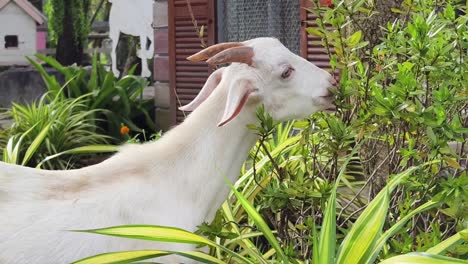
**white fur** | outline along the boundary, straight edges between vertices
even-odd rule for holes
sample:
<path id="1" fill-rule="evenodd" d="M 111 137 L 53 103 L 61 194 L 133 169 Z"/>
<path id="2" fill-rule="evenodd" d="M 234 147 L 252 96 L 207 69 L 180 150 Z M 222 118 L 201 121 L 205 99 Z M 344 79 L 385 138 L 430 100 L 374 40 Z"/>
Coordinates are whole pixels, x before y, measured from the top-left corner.
<path id="1" fill-rule="evenodd" d="M 100 164 L 77 170 L 63 171 L 47 171 L 0 163 L 0 263 L 67 263 L 96 254 L 116 251 L 142 249 L 194 250 L 193 246 L 157 243 L 97 235 L 71 232 L 66 230 L 92 229 L 118 225 L 137 224 L 170 225 L 193 231 L 204 221 L 211 221 L 216 211 L 227 196 L 229 191 L 224 180 L 225 175 L 232 183 L 237 179 L 240 168 L 258 137 L 245 126 L 250 123 L 256 123 L 255 110 L 261 103 L 278 121 L 307 116 L 313 112 L 329 107 L 321 96 L 326 96 L 330 81 L 329 74 L 290 52 L 275 39 L 263 38 L 244 42 L 255 49 L 255 67 L 235 63 L 225 68 L 221 82 L 211 95 L 182 124 L 168 132 L 158 142 L 126 146 L 116 155 Z M 233 99 L 228 96 L 230 90 L 239 88 L 240 80 L 249 80 L 256 88 L 239 115 L 222 127 L 217 127 L 227 102 Z M 282 67 L 287 64 L 296 68 L 290 80 L 281 80 Z M 169 264 L 176 261 L 189 261 L 168 257 L 162 261 Z"/>

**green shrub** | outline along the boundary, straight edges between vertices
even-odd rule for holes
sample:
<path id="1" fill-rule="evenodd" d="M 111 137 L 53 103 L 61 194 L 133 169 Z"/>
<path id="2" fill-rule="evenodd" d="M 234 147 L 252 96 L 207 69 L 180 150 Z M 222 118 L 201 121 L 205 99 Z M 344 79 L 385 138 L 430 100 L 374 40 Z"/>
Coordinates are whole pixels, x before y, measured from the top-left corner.
<path id="1" fill-rule="evenodd" d="M 95 124 L 100 121 L 96 116 L 103 111 L 98 109 L 89 110 L 87 106 L 90 95 L 84 95 L 75 99 L 63 98 L 60 94 L 53 96 L 50 94 L 45 94 L 39 101 L 24 105 L 14 104 L 8 113 L 14 123 L 6 135 L 1 137 L 7 142 L 3 151 L 3 161 L 10 163 L 20 164 L 35 167 L 49 156 L 72 150 L 80 147 L 101 144 L 105 144 L 109 141 L 110 137 L 102 134 L 102 130 Z M 78 161 L 77 156 L 64 155 L 52 160 L 54 162 L 48 161 L 43 164 L 43 168 L 52 169 L 63 169 L 74 168 Z"/>
<path id="2" fill-rule="evenodd" d="M 146 79 L 132 75 L 134 68 L 130 71 L 130 75 L 125 76 L 121 79 L 117 79 L 112 73 L 105 70 L 104 66 L 98 62 L 98 54 L 94 55 L 90 74 L 85 67 L 71 66 L 63 66 L 52 58 L 37 54 L 37 58 L 58 70 L 64 77 L 66 84 L 64 90 L 54 76 L 49 74 L 44 70 L 43 66 L 32 59 L 29 59 L 30 63 L 39 71 L 42 76 L 51 95 L 55 96 L 61 94 L 68 98 L 77 98 L 86 94 L 90 94 L 86 102 L 86 106 L 89 110 L 98 109 L 108 110 L 101 113 L 99 125 L 105 129 L 106 133 L 121 142 L 125 140 L 120 133 L 120 128 L 122 124 L 129 126 L 132 131 L 141 132 L 141 128 L 136 124 L 136 120 L 140 119 L 144 120 L 142 128 L 147 128 L 153 131 L 156 129 L 150 113 L 153 107 L 153 100 L 143 100 L 143 90 L 149 85 Z"/>

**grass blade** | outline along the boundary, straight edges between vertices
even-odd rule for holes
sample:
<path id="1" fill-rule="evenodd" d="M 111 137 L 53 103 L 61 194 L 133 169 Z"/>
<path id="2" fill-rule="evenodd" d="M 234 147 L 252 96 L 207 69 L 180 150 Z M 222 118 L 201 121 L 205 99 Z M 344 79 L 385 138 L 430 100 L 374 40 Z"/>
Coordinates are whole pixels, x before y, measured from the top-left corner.
<path id="1" fill-rule="evenodd" d="M 280 258 L 283 262 L 288 263 L 288 259 L 281 248 L 278 241 L 273 234 L 273 233 L 264 220 L 249 201 L 240 193 L 235 189 L 233 185 L 227 180 L 226 181 L 233 192 L 242 205 L 244 209 L 257 226 L 262 232 L 267 240 L 268 240 L 270 244 L 276 251 Z"/>
<path id="2" fill-rule="evenodd" d="M 202 252 L 194 251 L 189 251 L 187 252 L 172 252 L 175 254 L 197 261 L 198 263 L 215 264 L 226 264 L 225 262 L 218 259 L 214 257 L 209 255 Z"/>
<path id="3" fill-rule="evenodd" d="M 73 264 L 93 264 L 97 263 L 104 264 L 118 264 L 131 263 L 137 261 L 145 260 L 163 256 L 172 254 L 171 252 L 155 250 L 143 250 L 139 251 L 130 251 L 107 253 L 98 255 L 86 258 L 72 263 Z"/>
<path id="4" fill-rule="evenodd" d="M 124 226 L 120 226 L 104 228 L 100 229 L 88 230 L 76 231 L 78 232 L 82 232 L 99 234 L 113 236 L 135 239 L 165 242 L 192 244 L 203 245 L 216 246 L 214 243 L 200 236 L 179 228 L 159 226 L 147 225 L 128 225 Z"/>
<path id="5" fill-rule="evenodd" d="M 44 127 L 31 144 L 27 150 L 24 156 L 22 164 L 23 166 L 26 165 L 31 158 L 42 143 L 47 136 L 48 134 L 48 132 L 52 124 L 50 123 Z"/>
<path id="6" fill-rule="evenodd" d="M 51 160 L 59 157 L 63 155 L 76 155 L 81 154 L 102 153 L 109 153 L 118 151 L 119 147 L 120 146 L 110 145 L 92 145 L 88 146 L 85 146 L 76 148 L 69 150 L 64 151 L 47 157 L 39 163 L 36 167 L 36 168 L 40 168 L 43 164 Z"/>

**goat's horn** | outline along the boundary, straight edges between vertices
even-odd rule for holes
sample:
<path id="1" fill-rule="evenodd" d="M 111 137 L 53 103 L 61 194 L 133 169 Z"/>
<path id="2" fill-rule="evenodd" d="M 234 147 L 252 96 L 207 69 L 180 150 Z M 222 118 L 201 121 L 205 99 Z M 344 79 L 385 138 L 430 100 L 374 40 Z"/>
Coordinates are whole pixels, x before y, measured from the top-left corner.
<path id="1" fill-rule="evenodd" d="M 187 60 L 194 62 L 196 62 L 206 60 L 219 53 L 227 49 L 235 47 L 240 47 L 244 45 L 240 42 L 228 42 L 226 43 L 220 43 L 209 47 L 204 49 L 201 51 L 193 55 L 188 57 Z"/>
<path id="2" fill-rule="evenodd" d="M 236 47 L 230 48 L 219 53 L 207 60 L 207 63 L 211 65 L 216 65 L 235 62 L 240 63 L 244 63 L 250 66 L 252 65 L 253 61 L 254 52 L 252 47 L 244 46 L 240 46 L 242 47 Z"/>

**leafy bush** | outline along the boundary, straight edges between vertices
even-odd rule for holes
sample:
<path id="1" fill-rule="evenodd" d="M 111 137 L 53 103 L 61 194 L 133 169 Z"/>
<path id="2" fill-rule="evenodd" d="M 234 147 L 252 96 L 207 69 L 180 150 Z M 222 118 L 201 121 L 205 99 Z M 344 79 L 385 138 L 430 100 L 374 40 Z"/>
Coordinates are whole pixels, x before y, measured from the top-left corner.
<path id="1" fill-rule="evenodd" d="M 25 105 L 14 104 L 9 112 L 9 116 L 13 119 L 14 123 L 6 135 L 1 137 L 8 141 L 3 151 L 3 161 L 10 163 L 25 165 L 34 167 L 46 160 L 43 164 L 43 167 L 49 169 L 62 169 L 73 168 L 77 162 L 77 156 L 62 155 L 63 152 L 69 152 L 85 146 L 105 144 L 109 141 L 110 137 L 102 134 L 102 130 L 95 124 L 100 120 L 95 116 L 103 110 L 95 109 L 89 111 L 87 106 L 90 95 L 84 95 L 74 99 L 63 98 L 60 94 L 53 96 L 50 94 L 46 94 L 37 102 Z M 54 155 L 58 156 L 53 162 L 49 161 L 48 157 Z M 101 149 L 103 152 L 112 150 Z M 90 148 L 87 152 L 94 152 Z"/>
<path id="2" fill-rule="evenodd" d="M 324 45 L 337 54 L 330 54 L 332 63 L 341 73 L 340 87 L 337 95 L 339 104 L 338 120 L 332 121 L 335 117 L 313 118 L 313 124 L 326 123 L 334 142 L 346 135 L 352 135 L 355 141 L 362 142 L 363 146 L 359 154 L 369 194 L 372 198 L 389 175 L 402 171 L 412 166 L 435 160 L 442 160 L 442 164 L 430 166 L 413 177 L 409 178 L 407 183 L 398 189 L 391 201 L 388 223 L 395 223 L 401 215 L 432 199 L 445 201 L 440 211 L 432 210 L 417 217 L 396 238 L 389 241 L 389 247 L 384 255 L 426 249 L 466 227 L 468 218 L 466 212 L 468 200 L 466 162 L 467 153 L 466 149 L 468 116 L 466 110 L 468 96 L 466 87 L 468 66 L 466 59 L 468 44 L 468 19 L 466 15 L 456 16 L 457 7 L 465 10 L 467 6 L 453 6 L 454 2 L 412 1 L 403 1 L 402 8 L 392 10 L 402 14 L 401 19 L 387 23 L 381 44 L 360 39 L 363 34 L 361 30 L 377 13 L 373 11 L 374 6 L 363 1 L 340 1 L 333 10 L 316 8 L 312 10 L 317 16 L 320 29 L 312 32 L 322 36 Z M 451 254 L 466 257 L 467 249 L 455 249 Z M 341 30 L 330 30 L 324 25 L 331 25 L 335 28 L 351 30 L 346 36 Z M 331 151 L 336 158 L 345 150 L 334 147 Z M 345 217 L 340 224 L 343 228 L 352 217 Z M 461 146 L 458 150 L 451 149 L 449 144 Z M 321 138 L 329 138 L 326 130 Z M 336 121 L 340 124 L 330 126 Z M 360 198 L 351 198 L 354 202 Z M 368 192 L 363 188 L 358 191 Z"/>
<path id="3" fill-rule="evenodd" d="M 85 67 L 71 66 L 63 66 L 52 58 L 37 54 L 38 58 L 59 71 L 65 79 L 66 84 L 64 90 L 53 75 L 48 74 L 44 69 L 43 66 L 32 59 L 29 60 L 41 74 L 51 95 L 55 96 L 61 93 L 68 98 L 77 98 L 86 94 L 91 94 L 85 104 L 89 110 L 98 109 L 108 110 L 101 113 L 105 116 L 101 116 L 99 125 L 103 127 L 107 133 L 109 135 L 116 139 L 124 140 L 119 132 L 122 124 L 128 125 L 134 131 L 141 132 L 141 128 L 134 122 L 138 118 L 143 118 L 145 125 L 151 130 L 155 130 L 155 125 L 149 111 L 153 108 L 153 100 L 143 100 L 143 91 L 148 85 L 148 81 L 143 78 L 131 75 L 134 69 L 130 71 L 130 75 L 125 76 L 121 79 L 117 79 L 112 73 L 105 70 L 104 66 L 98 63 L 97 54 L 93 57 L 93 61 L 90 74 Z"/>

